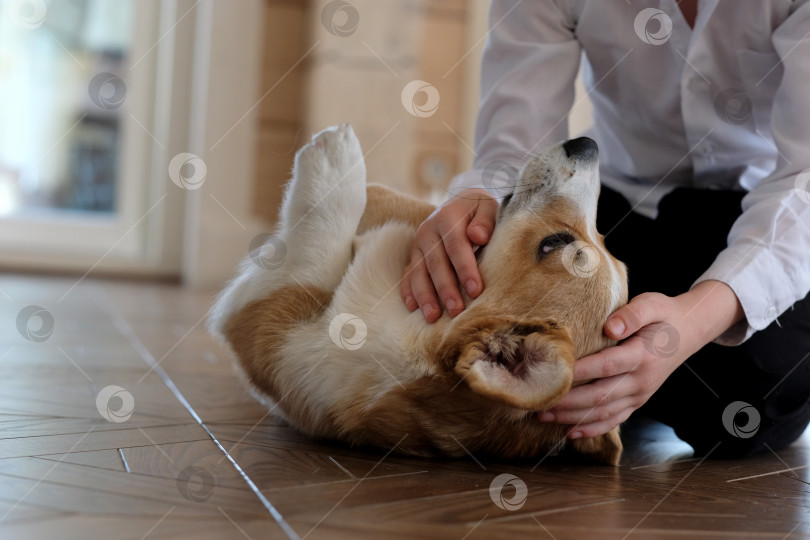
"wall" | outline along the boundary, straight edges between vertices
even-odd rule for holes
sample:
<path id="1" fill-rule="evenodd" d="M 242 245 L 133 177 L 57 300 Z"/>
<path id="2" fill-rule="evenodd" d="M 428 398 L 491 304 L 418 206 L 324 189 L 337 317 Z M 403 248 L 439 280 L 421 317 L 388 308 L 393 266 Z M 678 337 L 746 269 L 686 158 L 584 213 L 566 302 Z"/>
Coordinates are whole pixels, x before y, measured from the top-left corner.
<path id="1" fill-rule="evenodd" d="M 463 0 L 352 0 L 350 10 L 329 14 L 330 0 L 302 2 L 266 0 L 265 45 L 261 92 L 268 92 L 257 137 L 257 171 L 254 209 L 267 221 L 275 220 L 282 187 L 288 178 L 294 152 L 313 134 L 332 124 L 351 122 L 364 148 L 369 180 L 386 184 L 419 197 L 442 200 L 451 177 L 470 164 L 471 124 L 464 119 L 469 96 L 467 75 L 470 62 L 478 64 L 477 54 L 468 54 L 470 3 Z M 423 109 L 428 94 L 418 91 L 403 104 L 403 91 L 411 81 L 423 81 L 433 87 L 438 96 L 438 108 L 430 114 Z"/>
<path id="2" fill-rule="evenodd" d="M 232 275 L 237 262 L 247 254 L 251 239 L 267 228 L 267 224 L 256 218 L 252 207 L 255 172 L 256 140 L 258 113 L 262 100 L 258 94 L 264 6 L 262 0 L 242 0 L 235 2 L 201 0 L 196 7 L 196 40 L 194 44 L 189 145 L 188 151 L 200 157 L 206 165 L 206 177 L 201 187 L 186 192 L 182 275 L 184 283 L 194 288 L 216 288 Z"/>

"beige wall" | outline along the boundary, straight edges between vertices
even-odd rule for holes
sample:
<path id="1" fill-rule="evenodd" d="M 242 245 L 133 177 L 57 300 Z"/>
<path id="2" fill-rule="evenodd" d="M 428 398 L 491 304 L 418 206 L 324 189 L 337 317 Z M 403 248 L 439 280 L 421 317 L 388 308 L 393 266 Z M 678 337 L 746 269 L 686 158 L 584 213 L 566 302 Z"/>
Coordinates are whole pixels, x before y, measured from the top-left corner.
<path id="1" fill-rule="evenodd" d="M 266 0 L 265 45 L 261 92 L 270 92 L 263 105 L 257 144 L 257 174 L 255 210 L 267 220 L 274 220 L 280 200 L 281 187 L 287 179 L 295 150 L 314 133 L 332 124 L 348 122 L 354 126 L 364 148 L 369 179 L 421 197 L 442 196 L 452 176 L 467 166 L 471 157 L 470 128 L 466 119 L 469 96 L 476 91 L 468 82 L 469 64 L 477 64 L 477 54 L 468 54 L 470 30 L 468 20 L 474 12 L 467 6 L 478 3 L 461 0 L 355 0 L 351 2 L 360 18 L 356 31 L 349 36 L 335 36 L 323 22 L 322 14 L 329 1 L 293 2 L 286 0 Z M 415 80 L 427 81 L 437 89 L 441 99 L 436 113 L 428 117 L 415 117 L 403 107 L 401 93 L 407 84 Z"/>
<path id="2" fill-rule="evenodd" d="M 188 150 L 202 158 L 207 168 L 206 180 L 199 189 L 186 191 L 182 275 L 185 284 L 197 288 L 216 288 L 231 276 L 238 261 L 247 255 L 250 242 L 255 235 L 266 230 L 266 225 L 255 217 L 252 206 L 255 174 L 255 145 L 258 121 L 257 92 L 261 61 L 262 15 L 264 6 L 261 0 L 241 0 L 237 3 L 202 0 L 197 7 L 190 96 L 191 106 Z"/>
<path id="3" fill-rule="evenodd" d="M 467 2 L 460 0 L 390 0 L 382 3 L 377 0 L 353 0 L 361 18 L 357 31 L 351 37 L 338 37 L 330 34 L 318 18 L 311 23 L 312 39 L 320 44 L 313 54 L 307 97 L 306 125 L 309 132 L 317 131 L 328 125 L 341 122 L 352 122 L 365 151 L 369 178 L 421 197 L 428 197 L 433 190 L 443 190 L 455 172 L 459 170 L 458 142 L 462 112 L 464 65 L 456 65 L 465 52 Z M 403 105 L 401 94 L 406 85 L 415 80 L 422 80 L 435 87 L 439 95 L 438 109 L 433 115 L 420 118 L 409 113 Z M 314 2 L 317 13 L 327 0 Z M 418 105 L 426 95 L 416 95 Z"/>

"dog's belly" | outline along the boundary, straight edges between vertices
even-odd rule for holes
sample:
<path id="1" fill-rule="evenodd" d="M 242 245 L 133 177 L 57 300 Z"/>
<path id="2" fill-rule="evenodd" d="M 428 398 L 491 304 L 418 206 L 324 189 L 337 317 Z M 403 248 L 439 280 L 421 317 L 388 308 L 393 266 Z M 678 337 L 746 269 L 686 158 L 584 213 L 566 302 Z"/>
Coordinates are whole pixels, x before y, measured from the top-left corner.
<path id="1" fill-rule="evenodd" d="M 410 314 L 400 297 L 400 281 L 402 272 L 408 261 L 415 232 L 411 226 L 399 223 L 389 223 L 355 238 L 355 257 L 335 292 L 331 310 L 332 316 L 342 312 L 352 313 L 364 319 L 371 333 L 372 327 L 382 335 L 398 324 L 406 324 Z"/>
<path id="2" fill-rule="evenodd" d="M 399 285 L 402 271 L 407 263 L 415 230 L 410 225 L 390 223 L 357 237 L 355 256 L 335 292 L 329 306 L 318 319 L 300 325 L 291 332 L 282 350 L 278 380 L 294 387 L 295 407 L 305 406 L 309 426 L 298 426 L 304 430 L 320 436 L 334 436 L 332 418 L 358 406 L 371 407 L 381 397 L 393 388 L 427 374 L 414 370 L 414 358 L 420 354 L 416 337 L 425 324 L 419 312 L 410 313 L 401 301 Z M 282 409 L 294 404 L 279 403 Z"/>

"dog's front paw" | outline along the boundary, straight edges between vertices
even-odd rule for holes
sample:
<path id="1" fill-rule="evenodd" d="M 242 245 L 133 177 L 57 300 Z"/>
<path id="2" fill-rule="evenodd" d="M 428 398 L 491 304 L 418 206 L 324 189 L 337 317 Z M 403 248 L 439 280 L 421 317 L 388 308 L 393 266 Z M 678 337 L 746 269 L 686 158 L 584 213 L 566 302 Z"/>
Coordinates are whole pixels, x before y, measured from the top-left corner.
<path id="1" fill-rule="evenodd" d="M 313 136 L 311 143 L 302 148 L 296 156 L 296 178 L 308 177 L 313 181 L 325 182 L 333 186 L 338 183 L 357 184 L 365 185 L 365 165 L 360 144 L 350 124 L 342 124 L 324 130 Z"/>
<path id="2" fill-rule="evenodd" d="M 357 169 L 365 169 L 360 143 L 350 124 L 342 124 L 323 131 L 313 137 L 313 142 L 316 147 L 323 150 L 326 154 L 331 166 L 347 174 Z"/>

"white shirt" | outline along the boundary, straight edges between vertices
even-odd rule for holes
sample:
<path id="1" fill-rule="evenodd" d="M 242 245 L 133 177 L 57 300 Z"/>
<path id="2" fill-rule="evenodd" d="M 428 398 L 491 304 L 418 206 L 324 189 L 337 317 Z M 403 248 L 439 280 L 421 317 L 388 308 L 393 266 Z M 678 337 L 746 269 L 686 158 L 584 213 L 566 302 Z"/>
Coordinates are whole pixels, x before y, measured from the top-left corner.
<path id="1" fill-rule="evenodd" d="M 711 279 L 728 283 L 741 302 L 746 318 L 719 338 L 718 343 L 738 344 L 765 327 L 810 291 L 810 31 L 810 0 L 700 0 L 694 30 L 687 24 L 674 0 L 493 0 L 490 15 L 490 32 L 483 57 L 481 100 L 476 129 L 474 169 L 454 178 L 452 193 L 467 187 L 490 187 L 492 170 L 505 162 L 520 168 L 527 154 L 568 138 L 566 117 L 574 101 L 574 81 L 583 57 L 583 78 L 594 107 L 593 136 L 599 145 L 601 182 L 623 194 L 639 212 L 653 218 L 660 198 L 679 185 L 715 189 L 744 189 L 743 212 L 730 231 L 729 244 L 696 283 Z"/>

